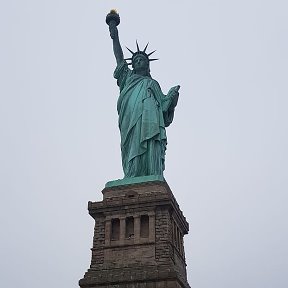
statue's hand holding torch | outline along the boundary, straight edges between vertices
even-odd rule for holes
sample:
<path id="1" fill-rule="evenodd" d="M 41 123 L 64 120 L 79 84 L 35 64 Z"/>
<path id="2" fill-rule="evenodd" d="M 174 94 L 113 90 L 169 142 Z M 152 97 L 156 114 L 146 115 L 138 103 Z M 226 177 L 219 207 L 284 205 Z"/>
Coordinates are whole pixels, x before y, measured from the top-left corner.
<path id="1" fill-rule="evenodd" d="M 107 14 L 106 18 L 106 22 L 109 27 L 110 35 L 112 39 L 114 39 L 118 37 L 118 31 L 117 27 L 120 23 L 120 17 L 116 10 L 111 10 L 110 13 Z"/>

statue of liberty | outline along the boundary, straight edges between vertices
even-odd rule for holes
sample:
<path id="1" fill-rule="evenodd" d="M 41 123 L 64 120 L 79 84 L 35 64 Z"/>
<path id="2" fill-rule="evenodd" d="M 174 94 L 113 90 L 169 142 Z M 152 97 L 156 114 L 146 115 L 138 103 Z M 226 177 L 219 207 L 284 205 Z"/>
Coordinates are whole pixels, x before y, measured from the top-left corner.
<path id="1" fill-rule="evenodd" d="M 114 76 L 120 89 L 120 93 L 117 104 L 117 109 L 119 117 L 119 126 L 121 137 L 121 144 L 122 164 L 124 172 L 124 178 L 143 176 L 156 175 L 163 176 L 163 172 L 165 168 L 165 153 L 167 142 L 165 127 L 168 127 L 172 122 L 179 95 L 179 86 L 172 87 L 169 91 L 167 95 L 164 95 L 157 81 L 152 78 L 150 74 L 150 62 L 159 59 L 152 59 L 148 58 L 156 51 L 146 54 L 148 43 L 142 51 L 136 40 L 137 50 L 134 52 L 127 48 L 133 56 L 124 60 L 123 51 L 120 44 L 117 26 L 120 22 L 120 18 L 115 10 L 111 10 L 106 19 L 106 23 L 109 25 L 110 35 L 113 41 L 113 49 L 117 64 L 117 66 L 114 72 Z M 129 69 L 128 65 L 132 65 L 132 69 Z"/>

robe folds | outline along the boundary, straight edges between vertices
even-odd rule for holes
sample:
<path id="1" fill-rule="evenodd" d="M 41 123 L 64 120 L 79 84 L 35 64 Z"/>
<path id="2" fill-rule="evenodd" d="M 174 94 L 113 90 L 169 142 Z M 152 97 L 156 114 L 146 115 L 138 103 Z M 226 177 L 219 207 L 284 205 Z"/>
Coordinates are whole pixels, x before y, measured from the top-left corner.
<path id="1" fill-rule="evenodd" d="M 114 76 L 120 89 L 120 93 L 117 104 L 117 109 L 119 117 L 118 121 L 121 137 L 121 144 L 122 164 L 124 172 L 124 177 L 133 177 L 153 175 L 162 175 L 165 168 L 165 153 L 167 142 L 165 127 L 169 126 L 172 122 L 174 114 L 174 107 L 171 109 L 171 98 L 163 94 L 157 81 L 148 76 L 135 75 L 134 71 L 129 69 L 127 63 L 124 61 L 115 68 Z"/>

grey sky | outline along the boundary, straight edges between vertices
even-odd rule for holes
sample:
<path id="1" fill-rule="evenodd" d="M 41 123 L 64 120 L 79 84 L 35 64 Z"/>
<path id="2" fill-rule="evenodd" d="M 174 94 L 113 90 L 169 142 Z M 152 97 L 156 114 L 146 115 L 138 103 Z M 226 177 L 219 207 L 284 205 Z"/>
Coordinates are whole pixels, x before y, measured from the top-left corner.
<path id="1" fill-rule="evenodd" d="M 0 271 L 1 287 L 78 287 L 77 283 L 89 266 L 93 232 L 93 219 L 87 214 L 87 202 L 101 200 L 101 191 L 107 181 L 122 177 L 116 106 L 118 88 L 112 76 L 115 63 L 105 17 L 111 8 L 118 9 L 122 21 L 119 28 L 121 44 L 135 50 L 136 38 L 142 47 L 149 41 L 151 50 L 157 49 L 156 57 L 161 59 L 151 64 L 151 74 L 160 84 L 165 94 L 170 87 L 181 84 L 180 97 L 173 124 L 167 129 L 168 145 L 165 176 L 190 225 L 190 234 L 185 237 L 185 244 L 189 281 L 193 288 L 276 288 L 288 288 L 288 237 L 287 226 L 288 154 L 287 117 L 288 103 L 288 39 L 288 1 L 263 1 L 258 0 L 227 1 L 167 1 L 27 0 L 10 0 L 0 2 L 0 37 L 1 41 L 0 66 L 0 117 L 1 145 L 0 156 L 1 226 Z"/>

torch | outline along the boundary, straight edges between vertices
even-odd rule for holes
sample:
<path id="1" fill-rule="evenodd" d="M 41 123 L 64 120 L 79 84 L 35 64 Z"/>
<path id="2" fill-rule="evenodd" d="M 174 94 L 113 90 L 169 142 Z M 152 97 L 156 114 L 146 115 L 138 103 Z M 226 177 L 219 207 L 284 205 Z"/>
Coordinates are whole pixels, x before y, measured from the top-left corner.
<path id="1" fill-rule="evenodd" d="M 115 30 L 112 28 L 116 28 L 120 23 L 120 17 L 116 10 L 114 9 L 113 8 L 110 12 L 110 13 L 107 14 L 106 18 L 106 22 L 109 27 L 109 30 L 111 31 Z"/>

